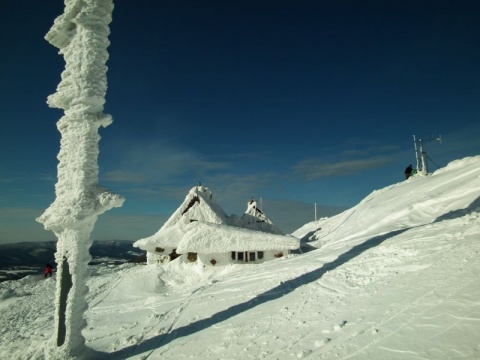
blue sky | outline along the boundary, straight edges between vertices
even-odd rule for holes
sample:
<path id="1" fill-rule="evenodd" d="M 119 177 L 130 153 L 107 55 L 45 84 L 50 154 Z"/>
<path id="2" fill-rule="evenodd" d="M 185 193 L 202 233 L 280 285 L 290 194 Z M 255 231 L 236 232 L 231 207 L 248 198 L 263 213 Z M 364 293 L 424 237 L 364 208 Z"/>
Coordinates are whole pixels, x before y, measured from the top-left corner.
<path id="1" fill-rule="evenodd" d="M 480 3 L 476 1 L 202 1 L 135 1 L 116 1 L 110 35 L 108 82 L 105 111 L 113 116 L 114 123 L 100 132 L 100 183 L 127 198 L 123 206 L 100 216 L 93 237 L 97 239 L 138 239 L 153 234 L 183 201 L 190 188 L 201 182 L 210 188 L 227 214 L 242 214 L 250 197 L 261 198 L 264 210 L 283 231 L 291 232 L 314 218 L 314 203 L 327 207 L 324 214 L 353 205 L 375 190 L 403 180 L 404 167 L 415 162 L 412 134 L 424 139 L 431 171 L 453 160 L 480 154 Z M 21 0 L 3 3 L 0 25 L 1 52 L 0 57 L 0 117 L 2 121 L 0 163 L 0 243 L 56 239 L 34 220 L 53 202 L 60 137 L 55 125 L 63 113 L 46 105 L 47 96 L 54 93 L 65 65 L 62 56 L 43 38 L 64 8 L 62 0 L 35 1 Z M 442 144 L 428 140 L 441 133 Z"/>

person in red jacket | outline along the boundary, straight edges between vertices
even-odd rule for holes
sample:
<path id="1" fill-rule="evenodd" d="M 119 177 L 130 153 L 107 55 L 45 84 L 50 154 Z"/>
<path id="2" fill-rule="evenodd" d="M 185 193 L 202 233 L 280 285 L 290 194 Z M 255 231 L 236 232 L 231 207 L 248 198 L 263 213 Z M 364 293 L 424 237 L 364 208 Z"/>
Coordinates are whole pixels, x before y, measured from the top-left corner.
<path id="1" fill-rule="evenodd" d="M 45 277 L 51 277 L 53 273 L 53 266 L 49 264 L 46 265 L 45 273 Z"/>

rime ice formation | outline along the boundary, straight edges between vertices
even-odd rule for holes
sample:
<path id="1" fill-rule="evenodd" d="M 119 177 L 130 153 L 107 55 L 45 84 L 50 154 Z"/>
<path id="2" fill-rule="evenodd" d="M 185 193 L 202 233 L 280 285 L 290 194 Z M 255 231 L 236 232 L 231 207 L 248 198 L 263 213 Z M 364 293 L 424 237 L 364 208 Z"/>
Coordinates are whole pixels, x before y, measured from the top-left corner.
<path id="1" fill-rule="evenodd" d="M 98 216 L 111 208 L 121 206 L 124 200 L 121 196 L 110 193 L 98 184 L 99 128 L 108 126 L 112 121 L 110 116 L 103 113 L 107 84 L 106 72 L 107 72 L 109 24 L 112 18 L 113 4 L 112 0 L 65 0 L 65 12 L 55 20 L 54 24 L 46 36 L 46 40 L 59 49 L 66 62 L 56 93 L 48 97 L 49 107 L 64 109 L 64 116 L 57 122 L 57 127 L 61 134 L 61 146 L 59 154 L 58 177 L 55 202 L 36 220 L 42 223 L 47 230 L 52 230 L 58 238 L 56 257 L 58 268 L 55 321 L 56 325 L 56 343 L 46 356 L 52 358 L 77 358 L 79 353 L 84 353 L 84 339 L 81 333 L 86 324 L 83 316 L 86 306 L 85 296 L 88 290 L 86 285 L 87 265 L 91 258 L 89 251 L 92 241 L 90 236 Z"/>

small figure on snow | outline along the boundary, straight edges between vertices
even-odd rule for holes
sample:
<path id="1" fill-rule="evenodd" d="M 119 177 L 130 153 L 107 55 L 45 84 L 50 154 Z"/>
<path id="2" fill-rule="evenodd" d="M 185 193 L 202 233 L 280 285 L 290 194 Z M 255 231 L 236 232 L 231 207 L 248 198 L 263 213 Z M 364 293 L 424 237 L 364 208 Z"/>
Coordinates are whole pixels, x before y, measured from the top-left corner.
<path id="1" fill-rule="evenodd" d="M 411 175 L 413 170 L 412 165 L 411 163 L 407 168 L 406 167 L 404 174 L 405 172 L 406 179 L 408 179 Z"/>
<path id="2" fill-rule="evenodd" d="M 53 271 L 54 269 L 52 265 L 48 264 L 46 266 L 45 273 L 45 277 L 51 277 L 53 273 Z"/>

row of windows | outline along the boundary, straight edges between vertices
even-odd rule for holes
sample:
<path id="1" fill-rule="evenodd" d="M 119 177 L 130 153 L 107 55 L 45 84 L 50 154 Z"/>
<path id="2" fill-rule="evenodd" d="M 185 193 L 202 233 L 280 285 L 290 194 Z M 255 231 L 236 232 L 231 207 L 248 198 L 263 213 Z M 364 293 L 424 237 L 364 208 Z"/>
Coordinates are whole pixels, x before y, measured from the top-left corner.
<path id="1" fill-rule="evenodd" d="M 231 258 L 232 260 L 243 261 L 247 262 L 250 261 L 254 261 L 258 259 L 263 259 L 264 255 L 264 251 L 252 252 L 238 252 L 232 251 L 231 254 Z"/>

